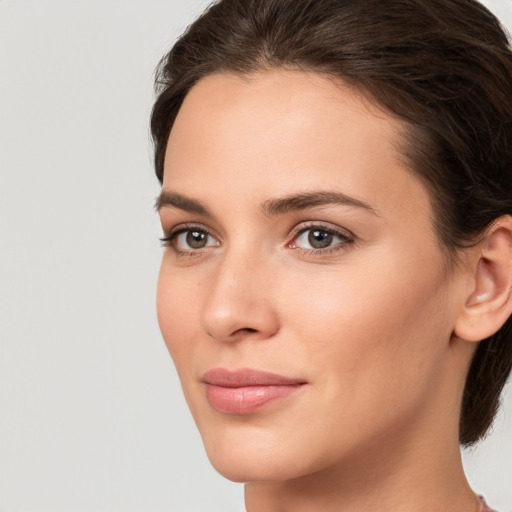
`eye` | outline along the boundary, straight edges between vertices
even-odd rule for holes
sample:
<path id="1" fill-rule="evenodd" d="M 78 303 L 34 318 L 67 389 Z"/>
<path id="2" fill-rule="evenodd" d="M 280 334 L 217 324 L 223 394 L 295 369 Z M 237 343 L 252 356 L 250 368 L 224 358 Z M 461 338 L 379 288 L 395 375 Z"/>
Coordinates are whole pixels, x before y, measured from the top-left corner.
<path id="1" fill-rule="evenodd" d="M 323 226 L 313 225 L 312 226 L 299 228 L 295 237 L 289 245 L 292 248 L 296 248 L 308 251 L 319 252 L 328 252 L 331 250 L 340 250 L 354 242 L 354 238 L 347 233 Z"/>
<path id="2" fill-rule="evenodd" d="M 189 253 L 211 247 L 220 245 L 217 239 L 212 236 L 206 229 L 197 227 L 178 227 L 170 232 L 167 236 L 160 238 L 163 244 L 172 248 L 178 253 Z"/>

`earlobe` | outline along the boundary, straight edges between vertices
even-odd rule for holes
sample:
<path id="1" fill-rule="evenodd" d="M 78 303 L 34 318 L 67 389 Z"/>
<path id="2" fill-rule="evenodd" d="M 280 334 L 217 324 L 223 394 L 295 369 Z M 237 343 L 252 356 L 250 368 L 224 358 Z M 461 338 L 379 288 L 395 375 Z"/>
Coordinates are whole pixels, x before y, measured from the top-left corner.
<path id="1" fill-rule="evenodd" d="M 469 341 L 478 342 L 491 336 L 499 330 L 512 313 L 512 216 L 502 216 L 492 224 L 476 247 L 473 248 L 471 289 L 465 300 L 461 313 L 456 322 L 454 333 L 457 337 Z"/>

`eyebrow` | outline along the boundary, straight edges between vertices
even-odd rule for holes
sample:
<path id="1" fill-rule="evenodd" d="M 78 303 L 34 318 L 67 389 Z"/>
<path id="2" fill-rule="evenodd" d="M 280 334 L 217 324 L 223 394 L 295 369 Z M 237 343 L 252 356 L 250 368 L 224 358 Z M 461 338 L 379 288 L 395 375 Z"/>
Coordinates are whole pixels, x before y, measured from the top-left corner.
<path id="1" fill-rule="evenodd" d="M 315 191 L 303 193 L 295 194 L 281 198 L 268 200 L 263 203 L 262 208 L 263 213 L 269 216 L 278 215 L 292 211 L 296 211 L 314 207 L 335 204 L 349 206 L 364 209 L 378 216 L 377 212 L 374 208 L 364 201 L 347 195 L 343 193 L 330 191 Z"/>
<path id="2" fill-rule="evenodd" d="M 268 216 L 274 216 L 283 214 L 292 211 L 298 211 L 314 207 L 335 204 L 359 208 L 366 210 L 378 216 L 377 211 L 370 205 L 364 201 L 347 195 L 341 192 L 325 191 L 315 191 L 303 193 L 295 194 L 279 198 L 266 200 L 261 207 L 261 211 Z M 155 202 L 155 207 L 157 211 L 168 206 L 204 216 L 209 217 L 213 216 L 207 207 L 199 201 L 187 197 L 181 194 L 167 190 L 162 190 Z"/>
<path id="3" fill-rule="evenodd" d="M 169 206 L 193 213 L 208 217 L 212 217 L 211 213 L 201 202 L 187 197 L 181 194 L 166 190 L 162 190 L 160 194 L 156 199 L 155 204 L 155 208 L 158 212 L 163 208 Z"/>

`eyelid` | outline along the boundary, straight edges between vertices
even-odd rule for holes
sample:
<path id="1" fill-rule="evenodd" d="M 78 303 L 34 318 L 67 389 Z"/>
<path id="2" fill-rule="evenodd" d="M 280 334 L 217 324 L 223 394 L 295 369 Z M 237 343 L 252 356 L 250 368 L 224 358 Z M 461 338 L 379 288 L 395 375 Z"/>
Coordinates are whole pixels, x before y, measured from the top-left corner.
<path id="1" fill-rule="evenodd" d="M 218 236 L 212 232 L 210 228 L 200 223 L 182 223 L 174 226 L 168 231 L 164 230 L 164 236 L 160 238 L 160 241 L 164 247 L 169 247 L 174 250 L 175 253 L 179 255 L 185 254 L 190 255 L 199 253 L 210 248 L 210 246 L 198 249 L 182 250 L 178 249 L 174 244 L 175 241 L 180 234 L 190 231 L 198 231 L 203 232 L 217 241 L 218 245 L 220 245 L 220 241 Z"/>
<path id="2" fill-rule="evenodd" d="M 291 231 L 291 237 L 295 237 L 299 234 L 309 229 L 318 228 L 341 236 L 347 238 L 356 239 L 355 235 L 347 229 L 331 223 L 324 221 L 305 221 L 307 222 L 302 222 L 293 227 Z"/>
<path id="3" fill-rule="evenodd" d="M 312 254 L 321 254 L 325 255 L 331 252 L 346 250 L 349 246 L 354 244 L 357 240 L 356 236 L 349 230 L 338 225 L 323 221 L 306 221 L 298 224 L 291 229 L 286 247 L 292 249 L 305 253 Z M 160 238 L 162 245 L 170 248 L 178 255 L 185 255 L 194 256 L 211 249 L 211 245 L 201 248 L 185 250 L 178 249 L 174 243 L 178 236 L 182 233 L 195 230 L 205 233 L 214 239 L 217 243 L 214 247 L 220 245 L 220 237 L 210 228 L 200 223 L 182 223 L 174 226 L 169 230 L 164 232 L 164 236 Z M 309 249 L 298 247 L 293 245 L 299 236 L 308 231 L 315 229 L 327 232 L 341 239 L 341 241 L 331 246 L 322 249 L 314 248 Z"/>
<path id="4" fill-rule="evenodd" d="M 290 241 L 286 244 L 289 248 L 310 254 L 325 254 L 342 250 L 356 242 L 356 236 L 350 231 L 337 225 L 323 221 L 306 221 L 295 226 L 290 233 Z M 332 246 L 322 249 L 305 249 L 293 245 L 297 238 L 305 232 L 316 229 L 327 232 L 339 237 L 342 241 Z"/>

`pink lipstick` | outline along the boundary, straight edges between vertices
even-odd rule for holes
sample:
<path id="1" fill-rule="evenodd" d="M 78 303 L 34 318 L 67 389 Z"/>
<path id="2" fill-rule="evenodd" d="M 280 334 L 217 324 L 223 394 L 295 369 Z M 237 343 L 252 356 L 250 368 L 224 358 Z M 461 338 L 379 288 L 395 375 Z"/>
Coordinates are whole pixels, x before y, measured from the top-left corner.
<path id="1" fill-rule="evenodd" d="M 302 380 L 292 379 L 280 375 L 249 369 L 242 369 L 234 371 L 230 371 L 220 368 L 207 371 L 202 379 L 206 386 L 206 396 L 209 403 L 215 410 L 229 414 L 249 414 L 272 401 L 289 396 L 301 388 L 306 382 Z"/>

